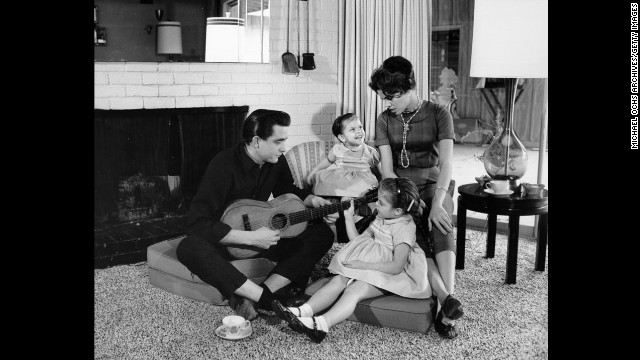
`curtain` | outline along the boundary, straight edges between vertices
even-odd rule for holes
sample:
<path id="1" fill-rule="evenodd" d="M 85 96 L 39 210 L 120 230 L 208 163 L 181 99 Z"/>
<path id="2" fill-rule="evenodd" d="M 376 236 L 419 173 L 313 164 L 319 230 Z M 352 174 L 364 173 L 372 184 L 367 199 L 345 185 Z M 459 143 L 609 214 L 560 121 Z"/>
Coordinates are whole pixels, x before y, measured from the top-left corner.
<path id="1" fill-rule="evenodd" d="M 366 141 L 375 139 L 375 121 L 379 113 L 383 111 L 383 102 L 368 86 L 370 75 L 386 58 L 396 55 L 404 56 L 413 64 L 416 77 L 418 95 L 423 99 L 429 99 L 428 78 L 429 66 L 430 22 L 431 0 L 338 0 L 338 23 L 338 88 L 337 113 L 353 112 L 361 118 L 366 131 Z"/>

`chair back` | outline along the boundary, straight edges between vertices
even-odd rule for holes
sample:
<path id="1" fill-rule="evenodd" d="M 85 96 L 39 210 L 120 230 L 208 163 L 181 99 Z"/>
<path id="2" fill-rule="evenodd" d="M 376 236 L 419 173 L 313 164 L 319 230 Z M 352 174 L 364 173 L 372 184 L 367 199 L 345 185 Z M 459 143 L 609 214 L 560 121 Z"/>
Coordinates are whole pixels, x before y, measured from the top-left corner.
<path id="1" fill-rule="evenodd" d="M 311 190 L 311 186 L 307 183 L 306 178 L 312 169 L 326 157 L 334 142 L 316 141 L 311 141 L 298 144 L 291 148 L 284 154 L 289 166 L 296 186 L 302 189 Z"/>

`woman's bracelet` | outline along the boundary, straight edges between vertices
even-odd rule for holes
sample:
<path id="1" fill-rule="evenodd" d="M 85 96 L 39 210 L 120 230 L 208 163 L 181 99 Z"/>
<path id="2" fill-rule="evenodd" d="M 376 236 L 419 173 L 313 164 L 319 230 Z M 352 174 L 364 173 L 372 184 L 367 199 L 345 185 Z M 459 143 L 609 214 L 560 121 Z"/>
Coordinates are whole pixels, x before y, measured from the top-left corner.
<path id="1" fill-rule="evenodd" d="M 446 192 L 448 191 L 448 189 L 441 187 L 436 187 L 436 189 L 440 189 Z"/>

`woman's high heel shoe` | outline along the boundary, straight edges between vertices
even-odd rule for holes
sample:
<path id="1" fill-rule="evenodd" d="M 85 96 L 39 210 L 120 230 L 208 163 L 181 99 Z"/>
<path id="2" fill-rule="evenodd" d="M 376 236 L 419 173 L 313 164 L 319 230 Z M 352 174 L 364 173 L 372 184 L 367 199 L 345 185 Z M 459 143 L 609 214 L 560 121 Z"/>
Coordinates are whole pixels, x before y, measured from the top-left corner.
<path id="1" fill-rule="evenodd" d="M 442 304 L 442 313 L 447 317 L 451 319 L 456 320 L 463 316 L 464 314 L 461 302 L 450 294 L 445 300 Z"/>
<path id="2" fill-rule="evenodd" d="M 448 339 L 452 339 L 458 336 L 457 329 L 456 331 L 455 325 L 449 324 L 445 324 L 442 322 L 443 314 L 441 310 L 437 315 L 434 321 L 434 328 L 439 335 L 443 337 Z"/>

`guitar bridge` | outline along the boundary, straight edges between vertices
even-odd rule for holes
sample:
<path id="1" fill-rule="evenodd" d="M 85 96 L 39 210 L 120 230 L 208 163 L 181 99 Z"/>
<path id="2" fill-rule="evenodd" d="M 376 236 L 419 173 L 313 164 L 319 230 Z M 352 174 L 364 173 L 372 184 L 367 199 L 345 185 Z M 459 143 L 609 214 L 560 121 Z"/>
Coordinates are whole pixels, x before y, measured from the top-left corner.
<path id="1" fill-rule="evenodd" d="M 245 232 L 246 231 L 251 231 L 251 227 L 248 216 L 247 214 L 243 214 L 242 217 L 244 225 Z"/>

